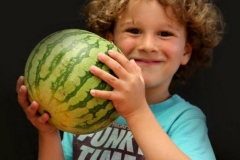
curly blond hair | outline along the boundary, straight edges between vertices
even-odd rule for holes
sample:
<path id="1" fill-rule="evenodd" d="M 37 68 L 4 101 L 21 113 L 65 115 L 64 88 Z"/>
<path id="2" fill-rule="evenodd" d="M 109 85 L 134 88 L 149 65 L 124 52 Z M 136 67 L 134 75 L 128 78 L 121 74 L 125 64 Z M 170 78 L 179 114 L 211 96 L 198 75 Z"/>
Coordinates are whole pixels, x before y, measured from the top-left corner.
<path id="1" fill-rule="evenodd" d="M 181 65 L 176 73 L 173 78 L 170 86 L 172 87 L 175 84 L 184 84 L 188 78 L 194 74 L 197 70 L 203 69 L 210 66 L 212 61 L 212 56 L 213 48 L 219 44 L 223 36 L 225 23 L 224 22 L 220 11 L 217 6 L 210 1 L 206 0 L 155 0 L 157 1 L 166 8 L 171 7 L 177 19 L 181 23 L 186 24 L 187 34 L 187 40 L 193 48 L 191 57 L 189 61 L 186 65 Z M 112 32 L 116 21 L 118 17 L 125 8 L 130 0 L 92 0 L 86 5 L 85 10 L 85 14 L 87 18 L 87 30 L 95 33 L 105 38 L 107 32 Z"/>

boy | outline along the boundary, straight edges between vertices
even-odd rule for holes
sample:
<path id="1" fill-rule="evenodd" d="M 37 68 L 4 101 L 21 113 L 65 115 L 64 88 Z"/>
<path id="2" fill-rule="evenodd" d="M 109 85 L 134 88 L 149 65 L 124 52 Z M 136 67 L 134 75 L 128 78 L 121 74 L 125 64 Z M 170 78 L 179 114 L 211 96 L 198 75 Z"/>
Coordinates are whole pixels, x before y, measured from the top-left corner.
<path id="1" fill-rule="evenodd" d="M 116 78 L 93 65 L 90 69 L 91 73 L 105 81 L 114 88 L 113 91 L 107 91 L 91 90 L 91 94 L 96 97 L 112 100 L 116 109 L 121 116 L 113 125 L 99 132 L 87 135 L 73 135 L 65 132 L 62 141 L 58 130 L 46 121 L 51 117 L 46 113 L 39 117 L 37 110 L 39 106 L 37 102 L 33 102 L 29 105 L 27 99 L 27 89 L 23 84 L 23 77 L 21 76 L 17 83 L 18 100 L 30 121 L 39 130 L 39 159 L 47 160 L 76 159 L 133 159 L 168 160 L 175 159 L 214 160 L 215 158 L 207 133 L 207 129 L 204 115 L 200 109 L 190 104 L 177 95 L 170 95 L 170 88 L 176 83 L 185 81 L 187 77 L 199 69 L 210 64 L 212 49 L 220 42 L 223 29 L 223 24 L 220 13 L 214 5 L 203 0 L 101 0 L 93 0 L 86 7 L 86 15 L 88 19 L 87 29 L 111 41 L 120 48 L 124 56 L 113 51 L 109 51 L 109 56 L 100 53 L 97 58 L 115 72 Z"/>

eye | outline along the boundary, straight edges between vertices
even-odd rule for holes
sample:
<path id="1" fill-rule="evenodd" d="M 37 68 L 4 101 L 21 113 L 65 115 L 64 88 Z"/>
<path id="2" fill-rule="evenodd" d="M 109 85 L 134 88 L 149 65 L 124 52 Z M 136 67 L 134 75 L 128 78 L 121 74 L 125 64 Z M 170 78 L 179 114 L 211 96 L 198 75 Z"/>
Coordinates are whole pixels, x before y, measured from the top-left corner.
<path id="1" fill-rule="evenodd" d="M 127 29 L 127 32 L 134 34 L 139 34 L 141 32 L 139 30 L 135 28 L 130 28 L 132 29 Z"/>
<path id="2" fill-rule="evenodd" d="M 171 35 L 173 34 L 167 31 L 162 31 L 164 32 L 160 32 L 159 35 L 163 37 L 173 36 Z"/>

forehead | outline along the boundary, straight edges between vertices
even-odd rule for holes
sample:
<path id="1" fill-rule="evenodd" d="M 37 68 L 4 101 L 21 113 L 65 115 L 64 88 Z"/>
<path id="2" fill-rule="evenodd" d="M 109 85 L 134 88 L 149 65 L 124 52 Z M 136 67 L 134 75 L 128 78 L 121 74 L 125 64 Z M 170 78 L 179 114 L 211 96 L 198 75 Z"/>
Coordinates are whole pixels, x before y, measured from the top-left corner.
<path id="1" fill-rule="evenodd" d="M 133 14 L 137 12 L 139 8 L 138 8 L 141 4 L 145 5 L 146 8 L 145 13 L 149 10 L 148 9 L 149 5 L 154 3 L 156 5 L 160 5 L 165 14 L 170 18 L 176 20 L 178 19 L 173 8 L 169 5 L 163 0 L 129 0 L 127 4 L 120 14 L 119 13 L 118 18 L 120 18 L 127 12 L 128 15 L 129 13 L 132 17 L 134 17 L 132 16 L 137 14 Z"/>
<path id="2" fill-rule="evenodd" d="M 149 15 L 149 18 L 154 19 L 157 21 L 164 20 L 159 18 L 163 16 L 166 18 L 165 20 L 178 21 L 177 18 L 177 17 L 172 7 L 167 7 L 157 0 L 130 0 L 126 6 L 126 7 L 118 16 L 116 20 L 118 21 L 118 20 L 126 18 L 129 18 L 134 22 L 141 17 L 144 17 L 145 14 Z M 154 12 L 151 11 L 154 10 Z"/>

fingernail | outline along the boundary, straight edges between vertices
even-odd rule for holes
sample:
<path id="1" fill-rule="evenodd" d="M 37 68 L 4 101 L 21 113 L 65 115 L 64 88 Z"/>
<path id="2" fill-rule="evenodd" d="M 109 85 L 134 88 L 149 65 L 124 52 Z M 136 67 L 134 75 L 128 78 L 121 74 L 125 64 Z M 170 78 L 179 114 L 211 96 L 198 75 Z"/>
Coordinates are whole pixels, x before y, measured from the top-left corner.
<path id="1" fill-rule="evenodd" d="M 105 55 L 103 53 L 99 53 L 98 56 L 99 60 L 100 59 Z"/>
<path id="2" fill-rule="evenodd" d="M 93 66 L 90 67 L 90 72 L 93 73 L 94 73 L 97 67 L 93 65 Z"/>
<path id="3" fill-rule="evenodd" d="M 112 54 L 114 51 L 113 50 L 109 50 L 108 53 L 108 54 Z"/>
<path id="4" fill-rule="evenodd" d="M 90 93 L 93 97 L 95 94 L 95 90 L 91 89 L 93 90 L 90 90 Z"/>

